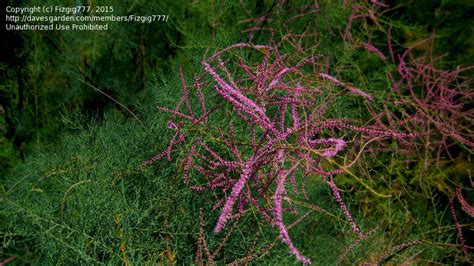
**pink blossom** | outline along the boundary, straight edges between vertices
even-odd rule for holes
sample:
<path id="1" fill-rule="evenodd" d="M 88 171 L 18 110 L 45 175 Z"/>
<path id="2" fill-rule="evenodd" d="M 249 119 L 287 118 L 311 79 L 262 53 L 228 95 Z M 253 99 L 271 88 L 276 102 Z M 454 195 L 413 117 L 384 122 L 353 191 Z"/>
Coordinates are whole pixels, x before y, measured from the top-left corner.
<path id="1" fill-rule="evenodd" d="M 276 226 L 277 226 L 279 231 L 281 240 L 289 247 L 291 253 L 294 254 L 297 259 L 305 264 L 311 264 L 311 260 L 301 255 L 300 253 L 293 244 L 286 228 L 283 222 L 282 200 L 285 193 L 285 180 L 287 175 L 287 171 L 280 171 L 278 175 L 277 187 L 274 196 L 274 213 Z"/>
<path id="2" fill-rule="evenodd" d="M 360 237 L 362 237 L 360 230 L 357 226 L 351 215 L 343 201 L 341 196 L 340 195 L 339 190 L 336 186 L 334 182 L 331 177 L 331 180 L 327 182 L 331 189 L 335 197 L 337 202 L 338 202 L 350 224 L 354 232 Z"/>
<path id="3" fill-rule="evenodd" d="M 472 217 L 474 217 L 474 207 L 471 206 L 464 198 L 462 194 L 462 192 L 461 188 L 457 188 L 456 190 L 456 194 L 459 201 L 462 209 L 469 215 Z"/>
<path id="4" fill-rule="evenodd" d="M 248 159 L 242 171 L 242 173 L 238 182 L 234 186 L 229 197 L 228 197 L 219 217 L 216 225 L 214 229 L 216 233 L 220 232 L 231 215 L 233 206 L 244 186 L 247 182 L 251 175 L 254 162 L 254 158 L 253 156 Z"/>

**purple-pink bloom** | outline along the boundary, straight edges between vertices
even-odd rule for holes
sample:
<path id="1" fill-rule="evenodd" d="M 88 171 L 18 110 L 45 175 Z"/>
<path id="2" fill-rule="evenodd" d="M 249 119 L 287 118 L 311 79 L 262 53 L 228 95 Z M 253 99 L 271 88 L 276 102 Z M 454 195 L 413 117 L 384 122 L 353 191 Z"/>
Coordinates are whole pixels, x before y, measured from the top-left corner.
<path id="1" fill-rule="evenodd" d="M 336 200 L 339 204 L 344 214 L 349 221 L 350 224 L 354 232 L 360 237 L 362 237 L 360 230 L 357 226 L 346 206 L 343 201 L 341 196 L 340 195 L 339 190 L 335 184 L 332 178 L 331 179 L 331 180 L 327 182 L 331 189 Z"/>
<path id="2" fill-rule="evenodd" d="M 239 180 L 234 186 L 229 197 L 228 197 L 219 217 L 216 225 L 214 229 L 216 233 L 220 232 L 231 215 L 233 206 L 237 199 L 244 186 L 247 182 L 251 175 L 254 162 L 255 159 L 252 155 L 247 161 L 245 165 L 242 170 L 242 173 Z"/>
<path id="3" fill-rule="evenodd" d="M 311 260 L 301 255 L 297 248 L 293 244 L 290 238 L 287 230 L 283 222 L 282 200 L 285 193 L 285 180 L 287 175 L 287 171 L 279 171 L 278 176 L 277 187 L 274 196 L 274 209 L 275 223 L 278 228 L 280 235 L 281 240 L 289 247 L 291 253 L 294 254 L 297 259 L 305 264 L 311 264 Z"/>

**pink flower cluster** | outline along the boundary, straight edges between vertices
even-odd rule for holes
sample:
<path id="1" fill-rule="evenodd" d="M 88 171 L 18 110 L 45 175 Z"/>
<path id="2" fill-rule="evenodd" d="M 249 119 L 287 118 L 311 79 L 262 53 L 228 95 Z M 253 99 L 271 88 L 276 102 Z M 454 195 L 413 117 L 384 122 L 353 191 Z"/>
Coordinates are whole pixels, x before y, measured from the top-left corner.
<path id="1" fill-rule="evenodd" d="M 302 192 L 308 199 L 304 182 L 305 177 L 311 175 L 320 176 L 329 186 L 337 202 L 341 207 L 356 235 L 362 235 L 343 200 L 332 177 L 345 171 L 346 167 L 339 167 L 342 163 L 333 163 L 343 156 L 355 156 L 347 150 L 349 143 L 343 132 L 356 132 L 370 139 L 392 138 L 402 140 L 413 136 L 377 126 L 355 126 L 345 121 L 329 118 L 324 107 L 317 105 L 317 98 L 323 93 L 325 82 L 321 79 L 309 78 L 302 69 L 306 65 L 317 65 L 318 56 L 296 59 L 296 55 L 279 54 L 276 48 L 262 45 L 236 44 L 214 54 L 202 63 L 204 71 L 201 75 L 195 75 L 192 88 L 187 85 L 181 70 L 180 76 L 184 93 L 175 109 L 157 108 L 172 115 L 176 119 L 167 126 L 176 132 L 167 149 L 142 165 L 147 165 L 165 156 L 170 160 L 170 149 L 184 143 L 190 143 L 188 155 L 181 161 L 185 184 L 198 182 L 191 188 L 196 191 L 215 190 L 221 197 L 213 207 L 221 210 L 213 232 L 220 233 L 229 221 L 245 215 L 246 210 L 253 207 L 264 221 L 278 230 L 281 239 L 299 261 L 309 265 L 311 260 L 301 255 L 292 242 L 284 222 L 284 199 L 287 194 L 285 187 L 290 182 L 294 193 Z M 241 57 L 236 59 L 231 51 L 252 48 L 262 55 L 261 62 L 255 65 L 245 64 Z M 320 77 L 345 87 L 343 83 L 326 74 L 318 73 Z M 372 100 L 372 96 L 353 88 L 349 90 L 362 97 Z M 192 110 L 191 97 L 199 102 L 200 110 Z M 214 120 L 211 114 L 220 112 L 219 120 Z M 273 206 L 263 199 L 270 197 L 274 199 Z M 234 125 L 239 120 L 238 135 Z M 221 98 L 216 104 L 215 95 Z M 212 98 L 205 101 L 205 94 Z M 228 122 L 227 130 L 222 125 Z M 223 114 L 228 121 L 222 121 Z M 301 179 L 299 188 L 297 178 Z M 229 62 L 238 62 L 235 66 Z"/>

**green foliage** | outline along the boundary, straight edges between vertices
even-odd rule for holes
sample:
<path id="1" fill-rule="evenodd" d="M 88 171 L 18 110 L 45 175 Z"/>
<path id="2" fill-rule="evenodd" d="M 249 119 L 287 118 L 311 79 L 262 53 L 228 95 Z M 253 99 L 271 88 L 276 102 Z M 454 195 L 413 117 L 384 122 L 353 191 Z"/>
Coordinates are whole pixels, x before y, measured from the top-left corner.
<path id="1" fill-rule="evenodd" d="M 148 88 L 153 75 L 158 71 L 169 73 L 170 60 L 176 55 L 180 37 L 176 23 L 110 23 L 108 31 L 38 31 L 8 32 L 7 38 L 8 43 L 3 51 L 13 57 L 5 59 L 7 65 L 1 65 L 5 69 L 0 90 L 0 99 L 6 122 L 6 132 L 2 135 L 24 155 L 40 144 L 50 142 L 61 132 L 60 113 L 79 112 L 88 115 L 102 115 L 103 111 L 109 108 L 121 108 L 99 92 L 84 84 L 81 80 L 92 84 L 106 94 L 133 109 L 136 104 L 138 93 Z M 145 1 L 130 1 L 117 4 L 113 1 L 99 2 L 91 1 L 92 6 L 99 5 L 114 5 L 114 15 L 137 14 L 169 14 L 174 21 L 178 21 L 186 5 L 177 1 L 165 3 L 149 3 Z M 23 1 L 22 6 L 38 6 L 49 5 L 74 6 L 76 1 L 33 1 Z M 18 4 L 8 3 L 14 6 Z"/>
<path id="2" fill-rule="evenodd" d="M 218 212 L 209 205 L 215 197 L 211 192 L 195 193 L 182 183 L 182 171 L 175 163 L 186 156 L 175 152 L 171 161 L 162 160 L 143 170 L 137 166 L 165 148 L 172 131 L 165 127 L 169 115 L 157 112 L 155 106 L 173 107 L 181 95 L 178 69 L 182 65 L 186 82 L 192 83 L 192 73 L 199 72 L 202 57 L 236 42 L 248 42 L 248 35 L 239 33 L 251 26 L 238 22 L 244 19 L 264 16 L 270 9 L 275 12 L 275 42 L 279 43 L 282 53 L 293 53 L 295 48 L 281 40 L 288 27 L 299 33 L 309 25 L 320 33 L 317 42 L 310 43 L 341 79 L 374 95 L 377 111 L 399 111 L 397 106 L 385 101 L 392 89 L 385 74 L 395 68 L 394 64 L 385 65 L 373 54 L 354 45 L 369 38 L 388 56 L 384 33 L 377 25 L 370 25 L 370 37 L 362 24 L 354 23 L 353 44 L 341 38 L 351 11 L 334 1 L 322 1 L 318 21 L 290 22 L 285 24 L 288 14 L 279 12 L 271 1 L 244 1 L 228 3 L 217 1 L 166 1 L 158 3 L 141 0 L 120 2 L 104 1 L 117 7 L 116 13 L 148 14 L 157 12 L 171 15 L 168 23 L 135 24 L 111 24 L 108 32 L 32 32 L 10 33 L 2 46 L 8 55 L 1 58 L 0 99 L 0 259 L 15 256 L 17 264 L 188 264 L 194 262 L 197 248 L 199 208 L 203 209 L 204 236 L 211 251 L 222 243 L 227 231 L 216 236 L 212 231 Z M 458 184 L 468 180 L 472 150 L 457 147 L 457 158 L 437 160 L 436 156 L 419 147 L 418 154 L 377 156 L 364 152 L 353 175 L 340 176 L 338 182 L 344 190 L 343 196 L 363 232 L 379 228 L 349 253 L 343 264 L 371 262 L 397 245 L 421 239 L 426 241 L 406 250 L 386 254 L 386 262 L 423 264 L 429 261 L 451 264 L 464 262 L 446 198 Z M 436 34 L 433 50 L 437 55 L 450 53 L 439 65 L 449 68 L 472 63 L 472 19 L 466 19 L 473 9 L 469 1 L 403 1 L 397 8 L 391 9 L 380 22 L 384 26 L 391 26 L 395 52 L 399 52 L 432 33 Z M 337 258 L 356 238 L 328 189 L 322 186 L 319 177 L 310 176 L 307 184 L 310 206 L 294 202 L 291 206 L 311 213 L 290 231 L 294 244 L 317 265 L 333 264 Z M 246 214 L 234 231 L 217 258 L 219 264 L 228 263 L 255 253 L 254 263 L 275 264 L 295 264 L 294 260 L 273 230 L 258 223 L 257 212 Z M 332 116 L 364 121 L 370 117 L 364 100 L 352 95 L 344 95 L 337 100 L 330 111 Z M 459 210 L 459 220 L 467 229 L 473 220 Z M 259 43 L 269 39 L 269 32 L 256 34 L 252 42 Z M 22 5 L 47 5 L 59 1 L 24 1 Z M 136 118 L 104 94 L 112 97 L 136 114 Z M 289 213 L 284 219 L 290 225 L 297 217 Z M 228 126 L 217 118 L 215 128 Z M 472 191 L 467 191 L 465 197 L 472 204 Z M 237 134 L 247 131 L 239 125 L 235 125 Z M 95 90 L 79 80 L 84 80 L 102 91 Z M 386 198 L 375 196 L 373 191 L 392 197 Z M 298 1 L 286 1 L 287 9 Z M 266 253 L 266 246 L 272 243 L 276 245 Z M 390 142 L 387 147 L 374 147 L 397 149 Z M 248 55 L 248 61 L 257 60 L 255 56 Z M 318 206 L 326 209 L 327 213 L 316 210 Z M 338 89 L 321 84 L 326 90 Z M 423 53 L 428 47 L 421 47 L 417 52 Z M 217 103 L 220 99 L 207 94 Z"/>
<path id="3" fill-rule="evenodd" d="M 117 112 L 107 113 L 103 123 L 92 123 L 82 130 L 64 137 L 58 146 L 48 148 L 34 157 L 26 164 L 16 169 L 14 175 L 19 177 L 2 186 L 2 238 L 6 238 L 1 253 L 5 255 L 18 255 L 31 249 L 35 256 L 19 256 L 18 260 L 25 263 L 44 262 L 65 264 L 76 263 L 125 262 L 127 260 L 135 263 L 156 262 L 169 260 L 188 261 L 193 257 L 194 232 L 196 213 L 196 196 L 183 186 L 179 176 L 175 175 L 172 167 L 161 165 L 147 169 L 140 169 L 136 167 L 147 158 L 143 151 L 161 142 L 168 132 L 164 132 L 161 137 L 153 133 L 147 133 L 134 122 L 128 122 Z M 157 120 L 149 123 L 164 123 L 159 116 Z M 166 257 L 169 249 L 173 257 Z"/>

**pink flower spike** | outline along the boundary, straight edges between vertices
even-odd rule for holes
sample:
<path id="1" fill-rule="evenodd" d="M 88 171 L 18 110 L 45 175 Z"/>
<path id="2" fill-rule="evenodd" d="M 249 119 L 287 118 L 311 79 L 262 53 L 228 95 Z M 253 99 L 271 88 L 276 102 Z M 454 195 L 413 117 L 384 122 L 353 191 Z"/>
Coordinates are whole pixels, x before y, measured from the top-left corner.
<path id="1" fill-rule="evenodd" d="M 253 101 L 246 97 L 223 80 L 214 70 L 210 65 L 205 62 L 203 62 L 206 72 L 208 72 L 216 81 L 223 90 L 239 100 L 242 104 L 246 105 L 251 110 L 262 116 L 262 118 L 264 118 L 269 119 L 266 115 L 264 110 L 253 102 Z"/>
<path id="2" fill-rule="evenodd" d="M 340 195 L 339 190 L 335 184 L 332 178 L 331 179 L 331 180 L 327 182 L 331 189 L 335 197 L 337 202 L 338 202 L 350 224 L 354 232 L 360 237 L 362 237 L 361 231 L 360 230 L 357 226 L 351 215 L 343 201 L 341 196 Z"/>
<path id="3" fill-rule="evenodd" d="M 188 115 L 186 115 L 178 111 L 173 110 L 166 108 L 158 106 L 157 107 L 158 109 L 162 111 L 167 112 L 175 116 L 176 116 L 187 119 L 193 122 L 196 122 L 197 120 L 195 118 Z"/>
<path id="4" fill-rule="evenodd" d="M 232 209 L 234 204 L 238 198 L 240 193 L 250 177 L 254 163 L 255 158 L 253 156 L 248 159 L 242 171 L 242 173 L 238 182 L 234 186 L 229 197 L 228 197 L 219 217 L 216 225 L 214 229 L 214 233 L 219 233 L 223 228 L 230 217 L 232 212 Z"/>
<path id="5" fill-rule="evenodd" d="M 268 86 L 269 89 L 273 88 L 273 86 L 274 86 L 280 82 L 281 78 L 289 72 L 290 72 L 291 68 L 289 68 L 285 67 L 276 74 L 274 79 L 272 80 Z"/>
<path id="6" fill-rule="evenodd" d="M 188 184 L 189 182 L 189 173 L 192 163 L 193 158 L 195 154 L 195 151 L 197 144 L 195 143 L 194 142 L 187 157 L 185 161 L 184 170 L 184 180 L 185 184 Z"/>
<path id="7" fill-rule="evenodd" d="M 322 144 L 326 146 L 332 145 L 335 147 L 329 148 L 325 148 L 323 154 L 327 157 L 334 157 L 338 152 L 342 151 L 345 147 L 346 143 L 343 139 L 330 138 L 328 139 L 322 139 L 310 140 L 308 141 L 311 146 L 318 144 Z"/>
<path id="8" fill-rule="evenodd" d="M 349 91 L 353 93 L 368 99 L 372 101 L 373 99 L 373 97 L 369 94 L 360 90 L 352 86 L 348 85 L 329 75 L 324 73 L 319 73 L 319 76 L 325 79 L 337 84 L 338 85 L 346 87 Z"/>
<path id="9" fill-rule="evenodd" d="M 344 84 L 337 79 L 327 74 L 323 73 L 319 73 L 319 76 L 325 79 L 333 82 L 339 85 L 340 85 Z"/>
<path id="10" fill-rule="evenodd" d="M 368 43 L 362 43 L 362 45 L 367 51 L 375 54 L 384 62 L 386 62 L 386 58 L 379 49 L 378 49 L 372 45 Z"/>
<path id="11" fill-rule="evenodd" d="M 290 238 L 287 230 L 283 222 L 282 205 L 282 200 L 285 193 L 285 180 L 287 175 L 287 171 L 280 171 L 278 174 L 277 186 L 274 197 L 274 213 L 276 226 L 277 226 L 279 231 L 281 240 L 289 247 L 291 253 L 295 255 L 298 260 L 305 264 L 311 264 L 311 260 L 301 255 L 300 253 L 293 244 Z"/>
<path id="12" fill-rule="evenodd" d="M 463 236 L 463 232 L 459 223 L 457 219 L 456 213 L 454 207 L 454 197 L 456 196 L 455 192 L 453 192 L 450 197 L 449 200 L 450 205 L 450 209 L 453 219 L 455 223 L 456 229 L 458 233 L 461 245 L 462 248 L 465 255 L 468 255 L 468 252 L 466 247 L 464 238 Z"/>
<path id="13" fill-rule="evenodd" d="M 461 207 L 466 213 L 472 217 L 474 217 L 474 207 L 471 206 L 464 198 L 462 194 L 462 192 L 461 188 L 457 188 L 456 190 L 456 194 L 459 202 L 460 202 Z"/>
<path id="14" fill-rule="evenodd" d="M 355 94 L 363 97 L 368 99 L 368 100 L 372 101 L 374 100 L 373 96 L 361 90 L 351 86 L 347 86 L 347 89 L 351 92 Z"/>
<path id="15" fill-rule="evenodd" d="M 191 107 L 189 100 L 189 92 L 187 87 L 185 83 L 185 81 L 183 75 L 183 74 L 181 66 L 179 70 L 179 75 L 181 82 L 183 91 L 183 95 L 184 99 L 188 112 L 190 116 L 194 116 L 194 114 Z"/>

